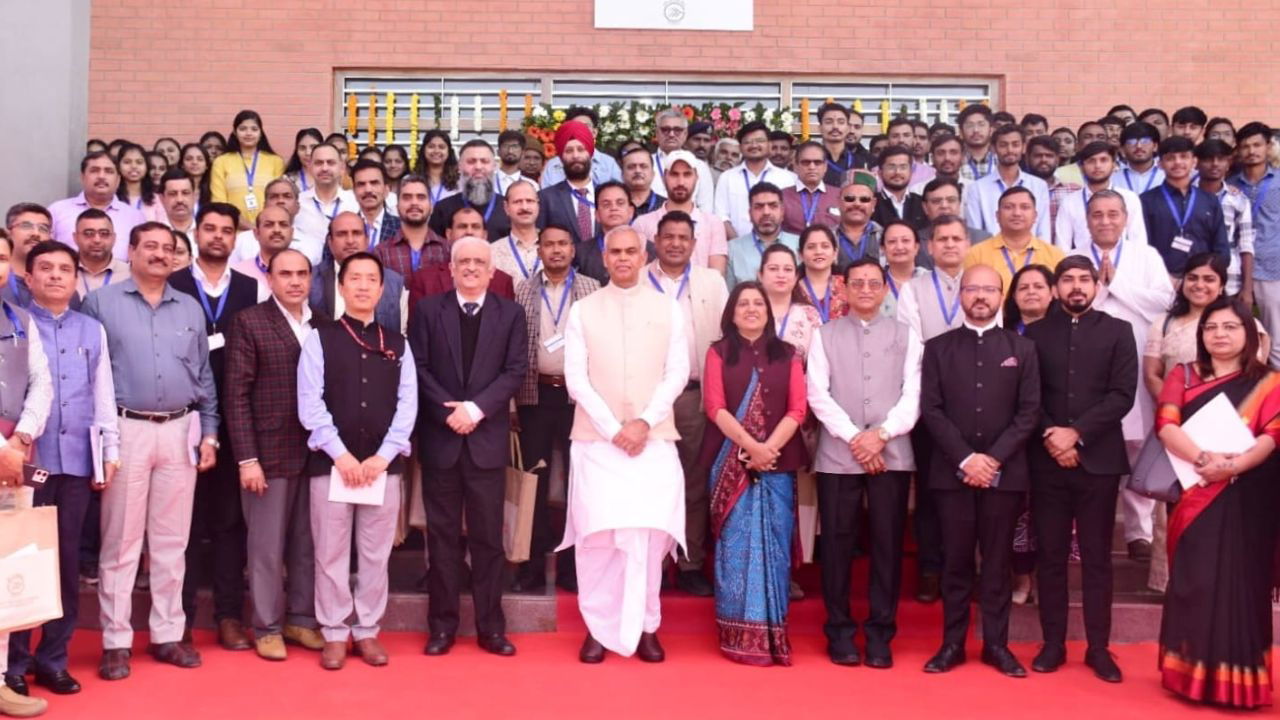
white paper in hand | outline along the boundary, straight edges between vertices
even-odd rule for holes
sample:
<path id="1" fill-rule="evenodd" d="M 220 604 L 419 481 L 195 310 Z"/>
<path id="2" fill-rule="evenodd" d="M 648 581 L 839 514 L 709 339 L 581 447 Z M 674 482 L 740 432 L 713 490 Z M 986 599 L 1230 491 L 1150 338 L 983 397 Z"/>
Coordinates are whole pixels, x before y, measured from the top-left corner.
<path id="1" fill-rule="evenodd" d="M 1205 452 L 1244 454 L 1257 443 L 1252 432 L 1240 417 L 1237 410 L 1225 394 L 1219 394 L 1203 406 L 1181 425 L 1182 430 Z M 1166 449 L 1176 474 L 1184 490 L 1195 486 L 1201 479 L 1193 464 L 1178 457 Z"/>
<path id="2" fill-rule="evenodd" d="M 377 506 L 383 505 L 386 491 L 387 472 L 380 473 L 370 485 L 354 488 L 350 487 L 345 484 L 338 469 L 335 465 L 331 470 L 328 500 L 333 502 Z"/>

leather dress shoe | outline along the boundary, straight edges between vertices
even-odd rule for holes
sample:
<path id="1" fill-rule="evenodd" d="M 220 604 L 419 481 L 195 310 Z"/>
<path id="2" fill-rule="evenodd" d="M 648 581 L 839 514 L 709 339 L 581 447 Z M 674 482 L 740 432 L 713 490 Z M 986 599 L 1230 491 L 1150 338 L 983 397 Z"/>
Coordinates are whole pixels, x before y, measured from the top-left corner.
<path id="1" fill-rule="evenodd" d="M 55 694 L 62 695 L 78 694 L 81 690 L 81 684 L 64 669 L 50 673 L 36 672 L 34 679 L 35 684 L 48 689 Z"/>
<path id="2" fill-rule="evenodd" d="M 858 666 L 862 661 L 859 652 L 856 647 L 850 639 L 846 639 L 838 641 L 829 641 L 827 647 L 827 653 L 832 663 L 837 665 L 848 666 Z"/>
<path id="3" fill-rule="evenodd" d="M 1138 562 L 1149 562 L 1151 559 L 1151 542 L 1141 539 L 1137 539 L 1127 543 L 1127 552 L 1130 560 Z"/>
<path id="4" fill-rule="evenodd" d="M 1066 650 L 1064 645 L 1056 643 L 1046 643 L 1032 661 L 1031 670 L 1040 673 L 1050 673 L 1055 671 L 1066 662 Z"/>
<path id="5" fill-rule="evenodd" d="M 110 681 L 127 678 L 130 674 L 130 661 L 131 651 L 127 649 L 106 649 L 102 655 L 98 671 L 100 678 Z"/>
<path id="6" fill-rule="evenodd" d="M 18 674 L 10 674 L 6 673 L 4 676 L 4 685 L 12 690 L 16 693 L 23 696 L 29 696 L 29 687 L 24 675 Z"/>
<path id="7" fill-rule="evenodd" d="M 431 656 L 438 656 L 447 654 L 451 649 L 455 642 L 455 637 L 453 634 L 441 633 L 436 633 L 431 635 L 427 644 L 424 650 L 425 654 Z"/>
<path id="8" fill-rule="evenodd" d="M 255 637 L 254 643 L 256 652 L 258 656 L 264 659 L 272 661 L 283 661 L 287 659 L 287 651 L 285 643 L 281 635 L 274 633 L 264 633 Z"/>
<path id="9" fill-rule="evenodd" d="M 650 633 L 642 632 L 637 648 L 636 653 L 640 659 L 646 662 L 659 663 L 665 661 L 665 652 L 658 639 L 655 633 Z"/>
<path id="10" fill-rule="evenodd" d="M 309 650 L 319 651 L 323 649 L 325 642 L 323 636 L 318 629 L 287 624 L 283 626 L 281 634 L 285 643 L 297 645 Z"/>
<path id="11" fill-rule="evenodd" d="M 983 647 L 981 659 L 983 663 L 994 667 L 1006 676 L 1017 678 L 1025 678 L 1027 674 L 1026 670 L 1008 648 L 1003 646 Z"/>
<path id="12" fill-rule="evenodd" d="M 516 648 L 507 638 L 504 634 L 498 633 L 478 635 L 477 641 L 480 648 L 492 654 L 503 656 L 513 656 L 516 652 Z"/>
<path id="13" fill-rule="evenodd" d="M 359 656 L 368 664 L 374 667 L 387 665 L 389 658 L 388 653 L 376 638 L 372 637 L 355 641 L 354 646 L 354 653 Z"/>
<path id="14" fill-rule="evenodd" d="M 1092 669 L 1098 678 L 1111 683 L 1120 683 L 1123 679 L 1122 673 L 1109 651 L 1105 648 L 1091 648 L 1086 651 L 1085 664 Z"/>
<path id="15" fill-rule="evenodd" d="M 676 583 L 678 588 L 690 594 L 700 597 L 714 597 L 714 587 L 700 570 L 683 570 L 678 573 Z"/>
<path id="16" fill-rule="evenodd" d="M 869 646 L 866 651 L 863 663 L 866 667 L 877 669 L 887 669 L 892 668 L 893 664 L 892 652 L 887 646 L 882 648 L 873 648 Z"/>
<path id="17" fill-rule="evenodd" d="M 218 622 L 218 637 L 219 643 L 225 650 L 240 651 L 252 649 L 253 645 L 244 630 L 241 621 L 231 618 L 224 618 Z"/>
<path id="18" fill-rule="evenodd" d="M 347 641 L 338 641 L 336 642 L 326 642 L 321 652 L 321 658 L 320 663 L 322 668 L 328 670 L 336 670 L 340 669 L 344 666 L 347 653 Z"/>
<path id="19" fill-rule="evenodd" d="M 940 649 L 931 659 L 927 661 L 923 669 L 927 673 L 944 673 L 966 662 L 965 648 L 958 644 L 945 644 Z"/>
<path id="20" fill-rule="evenodd" d="M 169 643 L 151 644 L 147 649 L 155 660 L 183 668 L 195 668 L 201 665 L 200 653 L 185 643 L 171 642 Z"/>
<path id="21" fill-rule="evenodd" d="M 935 602 L 939 599 L 940 593 L 940 578 L 938 574 L 930 573 L 925 573 L 920 575 L 917 586 L 917 591 L 915 597 L 918 602 L 927 604 Z"/>
<path id="22" fill-rule="evenodd" d="M 588 664 L 597 664 L 603 662 L 605 655 L 605 649 L 589 632 L 580 650 L 579 657 L 580 662 Z"/>

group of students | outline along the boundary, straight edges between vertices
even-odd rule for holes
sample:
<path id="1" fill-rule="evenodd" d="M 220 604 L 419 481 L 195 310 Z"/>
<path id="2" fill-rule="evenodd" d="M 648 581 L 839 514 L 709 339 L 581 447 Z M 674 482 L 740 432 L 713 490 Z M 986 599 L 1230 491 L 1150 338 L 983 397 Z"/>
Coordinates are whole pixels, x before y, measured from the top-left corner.
<path id="1" fill-rule="evenodd" d="M 52 477 L 33 500 L 59 506 L 64 618 L 48 626 L 33 657 L 24 632 L 10 644 L 0 711 L 17 716 L 44 710 L 27 692 L 26 672 L 55 692 L 78 692 L 64 653 L 75 619 L 81 536 L 94 488 L 102 498 L 97 558 L 107 680 L 129 675 L 131 594 L 146 534 L 150 561 L 152 656 L 185 668 L 201 663 L 190 641 L 197 541 L 210 539 L 219 644 L 283 660 L 286 641 L 319 651 L 325 668 L 341 668 L 349 647 L 374 666 L 389 660 L 376 635 L 387 598 L 387 557 L 417 496 L 428 528 L 429 655 L 447 654 L 458 630 L 458 594 L 468 561 L 481 648 L 514 655 L 503 620 L 502 477 L 513 418 L 539 482 L 530 561 L 515 570 L 514 590 L 544 588 L 548 552 L 561 549 L 555 582 L 575 591 L 590 631 L 580 659 L 599 663 L 608 650 L 657 662 L 663 556 L 675 555 L 677 586 L 715 599 L 724 654 L 749 664 L 791 663 L 786 627 L 798 476 L 816 472 L 828 655 L 834 663 L 889 668 L 913 476 L 920 600 L 945 602 L 944 646 L 924 669 L 941 673 L 961 662 L 975 581 L 983 614 L 984 661 L 1015 677 L 1026 672 L 1006 646 L 1013 571 L 1030 574 L 1013 549 L 1033 547 L 1045 644 L 1031 669 L 1049 673 L 1065 661 L 1067 570 L 1074 530 L 1084 571 L 1088 664 L 1106 681 L 1122 677 L 1109 653 L 1111 532 L 1122 477 L 1152 431 L 1205 478 L 1164 516 L 1154 502 L 1124 492 L 1131 555 L 1155 538 L 1151 583 L 1167 585 L 1160 663 L 1167 687 L 1195 699 L 1250 707 L 1270 702 L 1269 554 L 1276 537 L 1265 476 L 1278 423 L 1264 331 L 1251 319 L 1280 205 L 1265 153 L 1269 129 L 1251 122 L 1218 175 L 1203 161 L 1193 188 L 1191 155 L 1218 159 L 1221 148 L 1175 136 L 1153 142 L 1141 121 L 1080 148 L 1074 159 L 1083 183 L 1062 181 L 1058 147 L 974 104 L 958 117 L 960 135 L 936 134 L 922 163 L 914 123 L 890 123 L 889 146 L 873 159 L 857 140 L 862 120 L 834 102 L 817 111 L 824 139 L 793 145 L 753 122 L 738 132 L 743 162 L 719 173 L 708 164 L 710 129 L 675 110 L 658 114 L 656 144 L 627 142 L 614 157 L 596 148 L 592 111 L 572 110 L 536 178 L 520 133 L 452 148 L 443 132 L 427 132 L 412 173 L 402 150 L 346 161 L 346 144 L 304 129 L 289 162 L 274 154 L 257 113 L 242 111 L 214 162 L 137 177 L 132 143 L 90 150 L 81 166 L 82 194 L 49 205 L 16 204 L 5 217 L 12 270 L 2 293 L 22 371 L 0 384 L 0 416 L 17 423 L 0 455 L 0 485 L 21 482 L 20 454 L 33 444 Z M 1178 424 L 1218 393 L 1226 393 L 1260 439 L 1240 457 L 1201 452 Z M 872 566 L 863 652 L 849 608 L 850 571 L 865 506 Z M 570 468 L 564 543 L 549 510 L 550 466 L 559 451 Z M 104 431 L 104 483 L 93 485 L 87 445 L 91 425 Z M 1155 145 L 1166 177 L 1156 182 L 1130 149 Z M 619 486 L 627 476 L 675 483 L 647 497 Z M 68 348 L 95 361 L 70 379 L 56 367 Z M 339 487 L 378 494 L 374 505 L 344 503 Z M 241 627 L 246 565 L 254 636 Z M 1145 173 L 1149 187 L 1139 197 L 1117 185 Z M 348 580 L 352 545 L 361 559 L 353 590 Z M 706 578 L 707 549 L 714 548 L 714 585 Z"/>

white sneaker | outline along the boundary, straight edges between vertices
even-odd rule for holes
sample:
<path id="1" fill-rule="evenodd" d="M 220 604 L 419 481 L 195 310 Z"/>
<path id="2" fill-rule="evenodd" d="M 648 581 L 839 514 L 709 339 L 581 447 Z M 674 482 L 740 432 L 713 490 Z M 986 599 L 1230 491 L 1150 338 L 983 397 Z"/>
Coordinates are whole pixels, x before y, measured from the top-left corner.
<path id="1" fill-rule="evenodd" d="M 35 698 L 21 695 L 7 686 L 0 685 L 0 715 L 12 717 L 34 717 L 43 714 L 47 709 L 47 701 L 41 698 Z"/>

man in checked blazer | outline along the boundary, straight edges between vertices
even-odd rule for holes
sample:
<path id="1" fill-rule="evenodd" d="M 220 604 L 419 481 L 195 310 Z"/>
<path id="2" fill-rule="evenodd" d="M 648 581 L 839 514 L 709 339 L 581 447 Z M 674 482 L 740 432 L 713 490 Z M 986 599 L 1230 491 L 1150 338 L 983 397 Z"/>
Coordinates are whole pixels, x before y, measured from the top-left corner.
<path id="1" fill-rule="evenodd" d="M 242 505 L 247 526 L 249 583 L 256 650 L 265 659 L 282 660 L 286 658 L 285 640 L 315 651 L 324 645 L 315 615 L 314 551 L 310 527 L 309 483 L 303 470 L 308 456 L 307 433 L 298 419 L 297 372 L 302 343 L 311 329 L 312 312 L 308 305 L 312 268 L 305 254 L 288 248 L 271 258 L 267 280 L 272 297 L 237 314 L 228 334 L 224 404 L 233 455 L 238 464 Z M 284 588 L 286 568 L 288 589 Z"/>
<path id="2" fill-rule="evenodd" d="M 535 503 L 530 559 L 518 569 L 512 589 L 518 592 L 537 592 L 544 588 L 546 553 L 554 548 L 559 536 L 551 526 L 548 505 L 548 488 L 553 449 L 559 446 L 565 459 L 569 457 L 569 438 L 574 416 L 574 406 L 568 394 L 564 374 L 564 334 L 571 305 L 601 288 L 596 280 L 574 270 L 575 247 L 569 228 L 551 223 L 539 232 L 538 251 L 541 268 L 516 288 L 516 302 L 524 308 L 528 336 L 528 368 L 516 399 L 523 461 L 526 468 L 542 465 L 536 472 L 538 481 Z M 558 556 L 557 584 L 568 590 L 577 590 L 574 550 L 568 549 Z"/>

